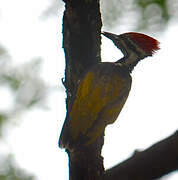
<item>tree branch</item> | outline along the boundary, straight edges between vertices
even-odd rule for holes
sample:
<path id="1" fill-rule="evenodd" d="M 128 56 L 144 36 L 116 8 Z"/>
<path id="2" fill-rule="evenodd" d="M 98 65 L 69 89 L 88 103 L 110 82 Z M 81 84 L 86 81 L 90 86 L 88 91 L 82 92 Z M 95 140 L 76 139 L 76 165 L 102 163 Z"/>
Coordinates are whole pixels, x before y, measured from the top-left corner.
<path id="1" fill-rule="evenodd" d="M 146 150 L 141 152 L 136 153 L 134 156 L 123 162 L 110 169 L 107 170 L 104 175 L 104 180 L 149 180 L 159 178 L 162 176 L 167 174 L 173 171 L 178 170 L 178 131 L 176 131 L 176 133 L 165 139 L 155 144 Z"/>

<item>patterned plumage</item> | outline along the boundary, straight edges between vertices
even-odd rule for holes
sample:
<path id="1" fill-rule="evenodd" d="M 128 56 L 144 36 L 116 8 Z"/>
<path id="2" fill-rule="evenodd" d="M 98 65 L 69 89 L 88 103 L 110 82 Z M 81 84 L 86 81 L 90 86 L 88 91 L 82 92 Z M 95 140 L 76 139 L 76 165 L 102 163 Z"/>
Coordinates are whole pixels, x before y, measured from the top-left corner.
<path id="1" fill-rule="evenodd" d="M 130 74 L 135 66 L 140 60 L 152 55 L 155 51 L 159 49 L 158 41 L 146 35 L 138 33 L 126 33 L 119 35 L 111 34 L 113 33 L 103 32 L 102 34 L 111 39 L 117 47 L 121 50 L 124 55 L 124 57 L 115 63 L 106 62 L 102 62 L 95 65 L 88 70 L 87 71 L 80 80 L 75 91 L 75 96 L 72 103 L 71 108 L 67 115 L 61 134 L 59 142 L 60 147 L 63 148 L 70 149 L 70 150 L 79 146 L 87 146 L 95 142 L 99 137 L 103 135 L 105 128 L 108 124 L 112 124 L 116 120 L 122 109 L 126 101 L 130 91 L 131 87 L 132 79 Z"/>

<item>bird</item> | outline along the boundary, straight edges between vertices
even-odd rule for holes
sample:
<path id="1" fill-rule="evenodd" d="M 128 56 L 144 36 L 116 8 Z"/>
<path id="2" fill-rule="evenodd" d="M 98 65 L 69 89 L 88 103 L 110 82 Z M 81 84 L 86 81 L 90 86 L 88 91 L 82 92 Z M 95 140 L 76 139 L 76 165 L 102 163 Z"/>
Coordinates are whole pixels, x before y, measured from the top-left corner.
<path id="1" fill-rule="evenodd" d="M 98 138 L 102 136 L 105 130 L 106 126 L 115 122 L 119 115 L 129 95 L 130 89 L 131 91 L 132 79 L 131 74 L 134 68 L 140 60 L 152 55 L 159 49 L 159 42 L 155 39 L 147 35 L 140 33 L 135 32 L 131 32 L 125 33 L 118 35 L 108 32 L 102 32 L 102 36 L 103 35 L 113 41 L 117 48 L 120 49 L 124 56 L 120 59 L 115 62 L 101 62 L 96 64 L 87 70 L 86 71 L 79 81 L 78 85 L 77 85 L 70 110 L 66 117 L 61 133 L 59 141 L 59 147 L 72 150 L 78 147 L 86 147 L 94 143 Z"/>

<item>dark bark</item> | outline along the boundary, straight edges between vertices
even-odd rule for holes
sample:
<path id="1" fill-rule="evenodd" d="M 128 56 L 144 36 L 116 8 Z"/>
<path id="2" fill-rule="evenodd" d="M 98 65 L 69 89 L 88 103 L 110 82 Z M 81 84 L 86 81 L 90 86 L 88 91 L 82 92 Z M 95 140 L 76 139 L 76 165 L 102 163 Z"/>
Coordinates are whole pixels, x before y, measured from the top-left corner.
<path id="1" fill-rule="evenodd" d="M 65 124 L 64 133 L 68 132 L 67 128 L 68 120 L 67 118 L 69 113 L 73 98 L 75 95 L 75 89 L 79 80 L 82 76 L 85 71 L 92 66 L 97 63 L 101 61 L 100 55 L 101 33 L 101 27 L 102 25 L 100 12 L 99 1 L 97 0 L 65 0 L 65 10 L 63 18 L 63 44 L 65 55 L 66 61 L 66 65 L 64 86 L 66 87 L 67 96 L 66 103 L 67 107 L 67 112 Z M 101 151 L 103 143 L 103 134 L 96 142 L 87 148 L 83 147 L 79 147 L 71 152 L 71 149 L 66 150 L 68 154 L 69 158 L 69 171 L 71 180 L 93 180 L 97 179 L 104 171 L 103 163 L 103 159 L 101 155 Z"/>
<path id="2" fill-rule="evenodd" d="M 175 170 L 178 168 L 178 133 L 175 133 L 174 135 L 158 143 L 146 150 L 138 153 L 126 161 L 108 170 L 104 174 L 103 160 L 101 153 L 104 135 L 103 135 L 93 144 L 86 148 L 82 147 L 78 147 L 73 150 L 66 150 L 69 157 L 69 174 L 70 180 L 97 180 L 101 179 L 110 180 L 148 180 L 157 178 Z M 66 88 L 67 97 L 66 102 L 67 113 L 66 118 L 65 125 L 67 125 L 67 118 L 72 104 L 72 100 L 75 95 L 75 89 L 79 80 L 84 72 L 90 67 L 101 61 L 100 54 L 101 36 L 100 34 L 102 25 L 99 4 L 99 0 L 65 0 L 65 10 L 63 18 L 63 46 L 65 54 L 66 64 L 64 85 Z"/>

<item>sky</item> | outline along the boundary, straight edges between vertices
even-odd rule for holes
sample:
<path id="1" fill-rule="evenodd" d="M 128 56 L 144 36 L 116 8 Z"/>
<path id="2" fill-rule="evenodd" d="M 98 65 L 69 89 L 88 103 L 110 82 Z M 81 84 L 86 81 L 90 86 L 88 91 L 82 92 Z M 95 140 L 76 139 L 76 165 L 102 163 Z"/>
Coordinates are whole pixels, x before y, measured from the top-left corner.
<path id="1" fill-rule="evenodd" d="M 59 180 L 67 179 L 68 175 L 68 161 L 67 154 L 61 149 L 59 149 L 57 143 L 65 116 L 65 91 L 61 89 L 61 79 L 64 75 L 65 61 L 62 46 L 62 18 L 63 8 L 59 10 L 57 17 L 48 18 L 46 21 L 41 18 L 41 14 L 50 5 L 48 0 L 30 1 L 18 0 L 14 1 L 8 0 L 0 0 L 0 43 L 6 47 L 10 54 L 13 60 L 13 64 L 17 65 L 29 62 L 35 57 L 42 57 L 42 66 L 40 74 L 50 86 L 56 87 L 56 91 L 54 91 L 50 94 L 47 102 L 50 109 L 45 111 L 41 109 L 33 109 L 19 117 L 22 120 L 15 126 L 10 124 L 7 130 L 8 133 L 4 141 L 5 146 L 1 149 L 1 153 L 13 153 L 19 166 L 36 175 L 38 180 Z M 145 59 L 139 63 L 132 73 L 133 82 L 131 91 L 128 99 L 118 119 L 114 124 L 107 127 L 105 133 L 105 143 L 102 151 L 105 167 L 108 168 L 119 162 L 130 157 L 135 150 L 143 150 L 160 140 L 174 133 L 178 128 L 178 118 L 177 114 L 178 98 L 177 94 L 178 90 L 177 79 L 178 74 L 177 69 L 178 64 L 177 57 L 178 25 L 171 21 L 167 30 L 156 37 L 161 43 L 161 50 L 152 57 Z M 122 55 L 112 43 L 111 41 L 103 37 L 102 40 L 102 57 L 103 61 L 117 61 Z M 4 90 L 0 90 L 1 99 L 6 92 L 5 101 L 10 103 L 11 93 Z M 164 180 L 174 180 L 178 179 L 178 174 L 176 173 L 164 178 Z M 118 32 L 113 30 L 114 34 Z"/>

